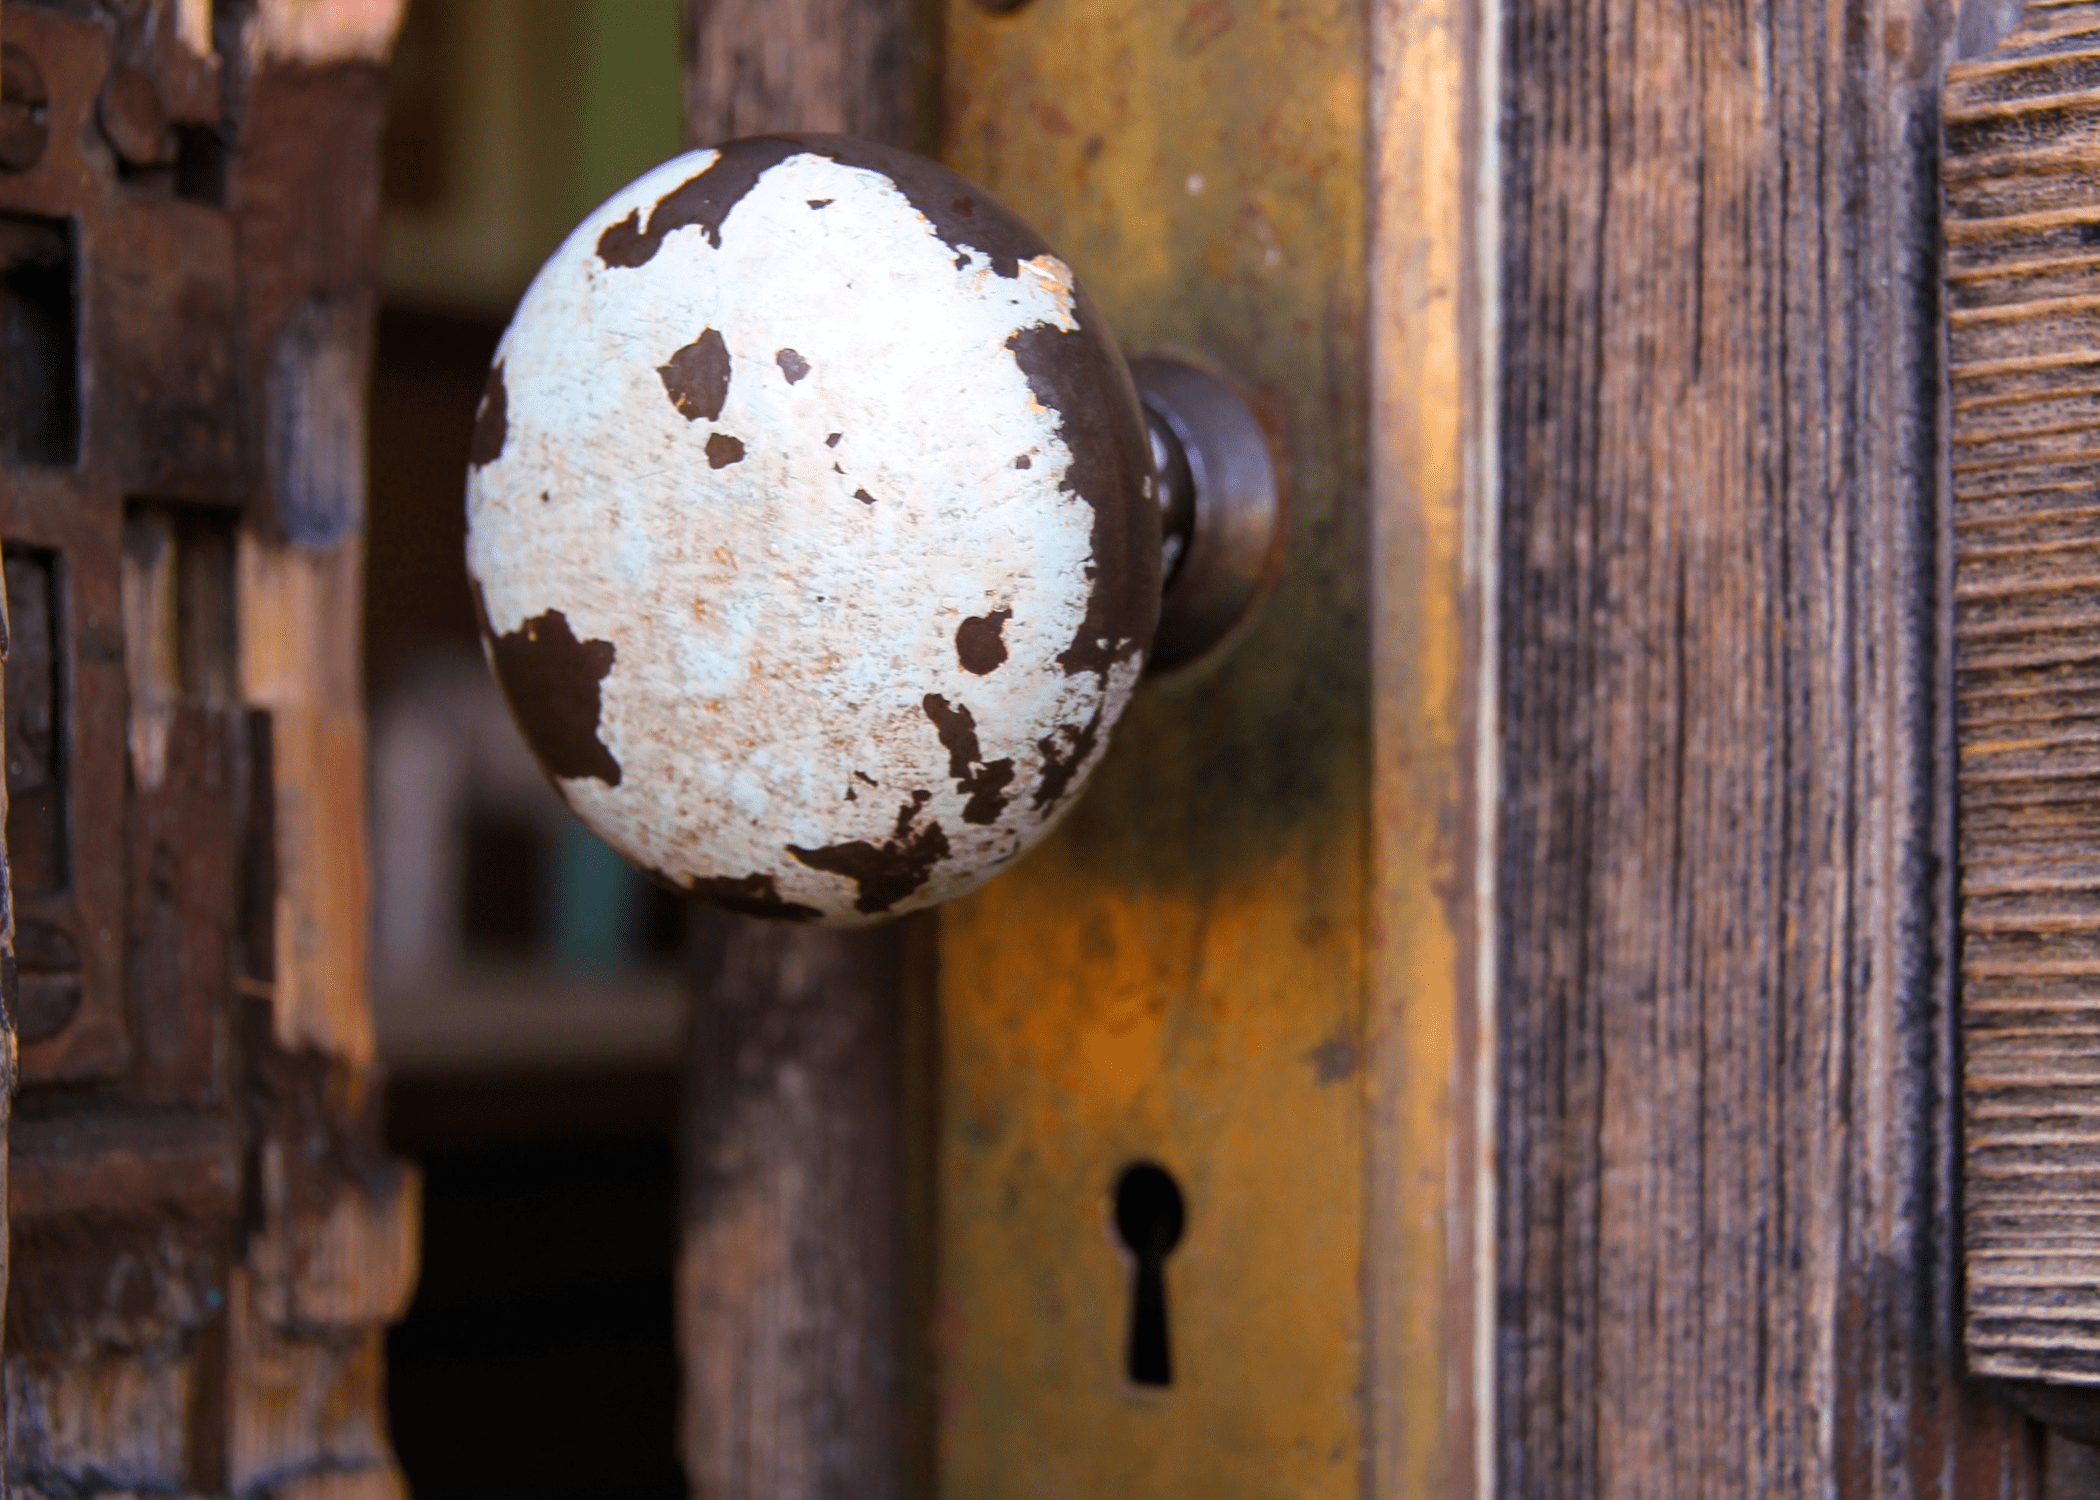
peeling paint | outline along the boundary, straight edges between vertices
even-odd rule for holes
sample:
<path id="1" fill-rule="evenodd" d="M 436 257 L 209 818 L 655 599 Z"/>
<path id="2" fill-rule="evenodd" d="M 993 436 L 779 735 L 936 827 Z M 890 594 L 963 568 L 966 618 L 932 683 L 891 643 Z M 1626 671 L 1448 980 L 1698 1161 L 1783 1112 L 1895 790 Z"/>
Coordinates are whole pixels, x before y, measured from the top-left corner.
<path id="1" fill-rule="evenodd" d="M 942 695 L 928 694 L 923 705 L 950 757 L 949 770 L 958 790 L 971 797 L 961 816 L 966 823 L 986 825 L 995 823 L 1009 801 L 1004 792 L 1015 776 L 1012 758 L 985 761 L 980 747 L 973 715 L 965 705 L 950 706 Z"/>
<path id="2" fill-rule="evenodd" d="M 914 833 L 910 824 L 931 795 L 920 790 L 900 810 L 894 836 L 878 845 L 859 840 L 814 850 L 789 845 L 789 853 L 810 868 L 843 876 L 856 882 L 855 912 L 872 915 L 886 914 L 924 887 L 935 865 L 950 854 L 950 847 L 937 821 Z"/>
<path id="3" fill-rule="evenodd" d="M 1158 540 L 1143 419 L 1113 344 L 1065 266 L 997 203 L 936 165 L 864 143 L 817 137 L 739 142 L 666 162 L 587 217 L 536 278 L 502 343 L 487 402 L 501 432 L 468 474 L 469 567 L 483 602 L 491 656 L 528 738 L 580 817 L 619 851 L 675 886 L 742 912 L 856 923 L 928 905 L 974 888 L 1051 827 L 1103 750 L 1140 673 L 1157 610 Z M 547 650 L 557 621 L 570 666 L 561 708 L 537 704 L 516 658 Z M 868 787 L 915 788 L 905 800 L 840 795 L 841 774 Z"/>
<path id="4" fill-rule="evenodd" d="M 786 901 L 778 894 L 773 877 L 768 874 L 752 874 L 740 878 L 709 877 L 692 880 L 685 888 L 688 893 L 722 908 L 745 915 L 793 921 L 811 921 L 821 914 L 814 908 Z"/>
<path id="5" fill-rule="evenodd" d="M 974 616 L 963 621 L 956 631 L 956 645 L 958 660 L 965 670 L 975 675 L 988 675 L 1004 663 L 1008 654 L 1003 638 L 1004 625 L 1011 617 L 1011 610 L 1001 609 L 984 616 Z"/>
<path id="6" fill-rule="evenodd" d="M 1042 759 L 1042 771 L 1032 805 L 1039 811 L 1054 807 L 1062 800 L 1096 753 L 1100 726 L 1099 712 L 1083 726 L 1059 725 L 1053 734 L 1037 742 Z"/>
<path id="7" fill-rule="evenodd" d="M 646 229 L 641 227 L 639 206 L 598 236 L 597 255 L 609 267 L 638 268 L 653 259 L 666 236 L 680 228 L 699 227 L 713 247 L 720 248 L 722 222 L 766 170 L 797 150 L 795 144 L 784 139 L 762 137 L 728 143 L 709 154 L 703 166 L 692 155 L 678 160 L 701 166 L 697 173 L 661 197 L 651 208 Z M 653 181 L 664 170 L 660 168 L 643 179 Z"/>
<path id="8" fill-rule="evenodd" d="M 491 368 L 477 413 L 470 443 L 469 462 L 471 467 L 480 468 L 501 457 L 507 436 L 506 395 L 502 362 L 499 358 Z"/>
<path id="9" fill-rule="evenodd" d="M 1114 497 L 1150 477 L 1149 439 L 1139 430 L 1143 453 L 1118 452 L 1124 392 L 1093 376 L 1075 345 L 1084 337 L 1075 322 L 1070 328 L 1040 323 L 1017 330 L 1007 342 L 1043 410 L 1057 415 L 1059 441 L 1072 456 L 1058 486 L 1088 502 L 1093 512 L 1093 587 L 1085 613 L 1059 662 L 1067 672 L 1106 674 L 1111 666 L 1127 660 L 1147 646 L 1158 609 L 1160 536 L 1157 511 L 1118 503 Z M 1118 365 L 1117 372 L 1127 390 L 1130 377 Z"/>
<path id="10" fill-rule="evenodd" d="M 622 780 L 622 769 L 600 739 L 601 683 L 616 661 L 616 648 L 603 639 L 577 640 L 561 610 L 549 610 L 490 640 L 490 660 L 518 725 L 540 762 L 557 778 L 593 778 L 616 788 Z"/>
<path id="11" fill-rule="evenodd" d="M 674 407 L 689 421 L 718 419 L 727 395 L 731 373 L 730 357 L 720 332 L 707 327 L 694 342 L 676 351 L 667 363 L 658 367 L 658 374 Z"/>

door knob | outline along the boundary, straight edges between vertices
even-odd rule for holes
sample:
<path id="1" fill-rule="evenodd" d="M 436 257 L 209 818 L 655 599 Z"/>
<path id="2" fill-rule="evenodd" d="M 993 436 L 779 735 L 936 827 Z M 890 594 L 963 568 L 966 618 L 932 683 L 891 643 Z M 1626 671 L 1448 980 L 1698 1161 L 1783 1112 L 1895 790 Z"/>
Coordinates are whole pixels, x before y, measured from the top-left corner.
<path id="1" fill-rule="evenodd" d="M 580 224 L 538 273 L 500 343 L 476 421 L 467 484 L 467 560 L 489 659 L 524 738 L 577 815 L 628 859 L 679 889 L 747 914 L 843 923 L 876 921 L 968 892 L 1041 838 L 1073 804 L 1149 663 L 1183 664 L 1223 637 L 1256 597 L 1276 538 L 1276 479 L 1258 423 L 1226 383 L 1188 363 L 1155 359 L 1127 365 L 1073 274 L 1026 224 L 960 176 L 912 154 L 841 136 L 748 138 L 667 161 L 620 191 Z"/>

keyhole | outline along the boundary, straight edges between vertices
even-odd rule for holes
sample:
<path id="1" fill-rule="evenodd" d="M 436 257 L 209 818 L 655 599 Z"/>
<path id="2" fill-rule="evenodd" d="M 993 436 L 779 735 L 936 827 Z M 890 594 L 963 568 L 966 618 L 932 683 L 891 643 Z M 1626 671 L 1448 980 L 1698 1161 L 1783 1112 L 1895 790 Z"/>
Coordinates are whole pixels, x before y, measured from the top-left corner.
<path id="1" fill-rule="evenodd" d="M 1164 1260 L 1180 1241 L 1185 1225 L 1184 1197 L 1171 1174 L 1154 1162 L 1138 1162 L 1126 1168 L 1118 1178 L 1114 1192 L 1116 1229 L 1120 1239 L 1137 1260 L 1126 1356 L 1126 1375 L 1135 1384 L 1165 1387 L 1173 1382 L 1164 1278 Z"/>

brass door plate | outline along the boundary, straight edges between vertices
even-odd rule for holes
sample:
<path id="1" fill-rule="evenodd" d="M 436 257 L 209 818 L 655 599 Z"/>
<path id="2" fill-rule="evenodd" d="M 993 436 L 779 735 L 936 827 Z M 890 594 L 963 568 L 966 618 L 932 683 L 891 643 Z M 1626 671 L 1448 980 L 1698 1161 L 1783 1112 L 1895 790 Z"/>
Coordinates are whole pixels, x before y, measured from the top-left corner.
<path id="1" fill-rule="evenodd" d="M 1090 288 L 1122 347 L 1171 353 L 1234 375 L 1266 427 L 1282 481 L 1290 536 L 1274 588 L 1230 647 L 1143 691 L 1086 799 L 1045 847 L 942 917 L 937 1451 L 943 1493 L 961 1496 L 1358 1495 L 1364 1450 L 1365 986 L 1369 820 L 1366 576 L 1365 10 L 1336 2 L 1283 11 L 1238 0 L 1182 5 L 1042 0 L 1003 16 L 950 0 L 946 160 L 1036 224 Z M 1171 1384 L 1132 1380 L 1128 1343 L 1138 1265 L 1116 1229 L 1112 1196 L 1121 1172 L 1144 1160 L 1170 1172 L 1186 1206 L 1184 1230 L 1163 1263 Z"/>

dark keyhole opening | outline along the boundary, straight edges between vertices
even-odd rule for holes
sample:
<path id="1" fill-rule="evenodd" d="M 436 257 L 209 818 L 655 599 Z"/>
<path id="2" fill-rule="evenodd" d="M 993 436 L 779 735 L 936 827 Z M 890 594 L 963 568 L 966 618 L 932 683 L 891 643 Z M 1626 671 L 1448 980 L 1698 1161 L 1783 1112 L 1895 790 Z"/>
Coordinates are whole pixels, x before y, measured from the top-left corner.
<path id="1" fill-rule="evenodd" d="M 1126 1373 L 1133 1384 L 1170 1386 L 1172 1374 L 1164 1276 L 1164 1261 L 1180 1240 L 1186 1223 L 1183 1193 L 1170 1173 L 1154 1162 L 1138 1162 L 1126 1168 L 1118 1178 L 1114 1192 L 1116 1233 L 1137 1260 L 1126 1359 Z"/>

